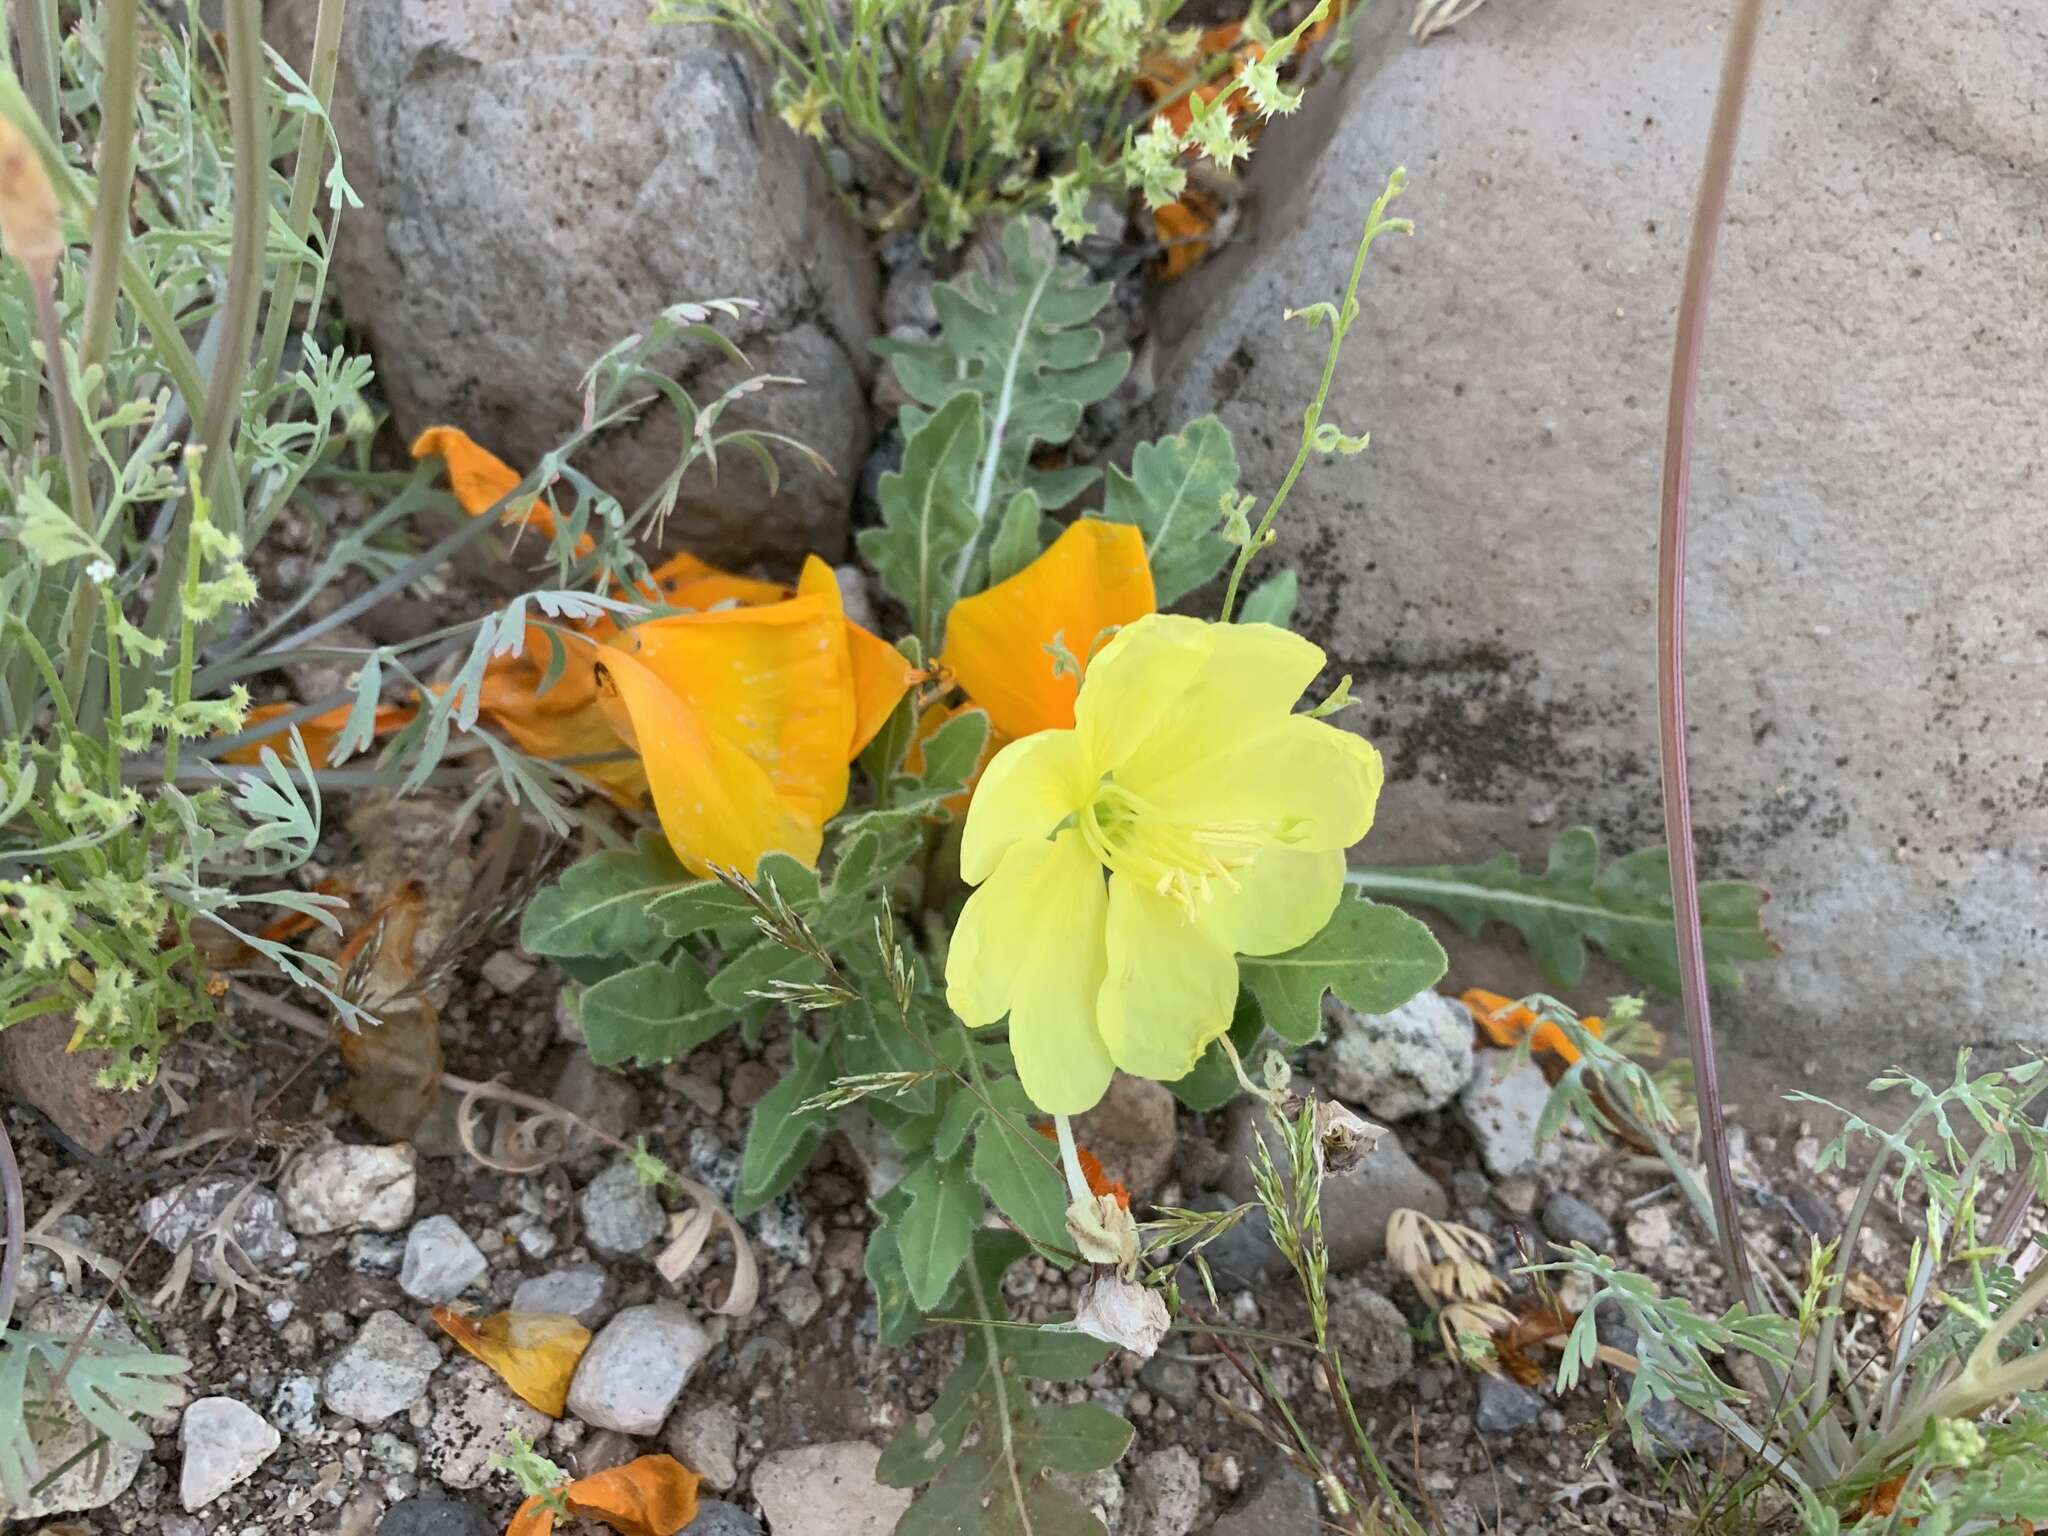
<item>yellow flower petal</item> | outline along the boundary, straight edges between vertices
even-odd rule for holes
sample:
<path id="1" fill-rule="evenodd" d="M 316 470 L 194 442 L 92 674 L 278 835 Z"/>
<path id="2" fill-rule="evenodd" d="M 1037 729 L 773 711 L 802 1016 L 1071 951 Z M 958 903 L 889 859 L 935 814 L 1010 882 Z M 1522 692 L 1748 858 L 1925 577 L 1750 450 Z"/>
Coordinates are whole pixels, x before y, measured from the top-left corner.
<path id="1" fill-rule="evenodd" d="M 519 1397 L 552 1418 L 563 1414 L 570 1380 L 593 1335 L 578 1322 L 565 1314 L 500 1312 L 478 1322 L 445 1306 L 432 1308 L 433 1319 L 465 1351 L 492 1368 Z"/>
<path id="2" fill-rule="evenodd" d="M 1012 1009 L 1023 971 L 1058 951 L 1076 952 L 1099 946 L 1103 918 L 1100 868 L 1071 830 L 1056 839 L 1017 843 L 966 902 L 951 939 L 947 974 L 949 1005 L 972 1028 L 994 1023 Z"/>
<path id="3" fill-rule="evenodd" d="M 1271 625 L 1214 624 L 1174 615 L 1157 615 L 1128 626 L 1097 658 L 1077 714 L 1077 725 L 1090 735 L 1095 760 L 1134 784 L 1232 747 L 1284 720 L 1325 663 L 1324 653 L 1311 642 Z"/>
<path id="4" fill-rule="evenodd" d="M 855 722 L 848 758 L 856 757 L 880 731 L 917 674 L 897 648 L 850 621 L 844 621 L 855 703 Z M 844 620 L 842 595 L 834 571 L 815 555 L 807 558 L 799 580 L 798 595 L 822 597 Z"/>
<path id="5" fill-rule="evenodd" d="M 479 690 L 479 713 L 526 754 L 559 762 L 579 758 L 608 758 L 612 760 L 574 763 L 570 771 L 597 784 L 620 805 L 633 806 L 644 802 L 648 779 L 640 760 L 629 754 L 629 743 L 613 725 L 597 684 L 597 663 L 608 653 L 593 640 L 557 629 L 551 637 L 566 648 L 567 660 L 551 688 L 540 691 L 552 654 L 550 633 L 538 625 L 527 625 L 521 653 L 492 659 Z"/>
<path id="6" fill-rule="evenodd" d="M 1347 862 L 1342 847 L 1303 852 L 1286 846 L 1262 849 L 1248 865 L 1235 871 L 1236 888 L 1216 889 L 1197 919 L 1229 952 L 1244 955 L 1276 955 L 1305 943 L 1325 927 L 1342 895 Z"/>
<path id="7" fill-rule="evenodd" d="M 600 687 L 605 689 L 613 723 L 639 751 L 663 830 L 679 859 L 697 874 L 710 875 L 713 866 L 735 868 L 752 878 L 766 852 L 782 851 L 809 865 L 815 864 L 821 846 L 823 817 L 811 796 L 807 815 L 786 802 L 766 768 L 711 728 L 654 671 L 623 651 L 607 649 L 598 667 Z"/>
<path id="8" fill-rule="evenodd" d="M 1296 714 L 1259 733 L 1218 742 L 1208 733 L 1176 725 L 1161 735 L 1171 739 L 1171 748 L 1149 740 L 1117 773 L 1116 780 L 1182 819 L 1204 823 L 1287 827 L 1286 845 L 1301 850 L 1345 849 L 1353 845 L 1370 830 L 1384 771 L 1378 751 L 1360 737 L 1321 721 Z"/>
<path id="9" fill-rule="evenodd" d="M 1006 852 L 1022 840 L 1042 840 L 1084 804 L 1094 784 L 1077 731 L 1042 731 L 1006 745 L 987 766 L 967 813 L 960 854 L 962 877 L 972 885 L 988 879 Z"/>
<path id="10" fill-rule="evenodd" d="M 1012 738 L 1072 726 L 1079 677 L 1057 673 L 1051 648 L 1056 640 L 1084 666 L 1106 630 L 1131 623 L 1153 612 L 1157 604 L 1140 529 L 1084 518 L 1067 528 L 1048 550 L 1012 577 L 956 604 L 948 616 L 942 660 L 972 699 L 988 711 L 998 731 Z"/>
<path id="11" fill-rule="evenodd" d="M 768 606 L 654 619 L 623 632 L 613 645 L 633 655 L 694 715 L 704 730 L 737 749 L 759 766 L 796 815 L 819 826 L 843 806 L 848 786 L 848 752 L 856 717 L 844 623 L 829 600 L 813 594 Z M 654 777 L 652 754 L 642 738 L 642 756 Z"/>
<path id="12" fill-rule="evenodd" d="M 1107 972 L 1098 1003 L 1098 1029 L 1116 1066 L 1130 1073 L 1171 1082 L 1191 1071 L 1207 1045 L 1229 1029 L 1239 987 L 1235 958 L 1203 923 L 1192 921 L 1175 901 L 1119 876 L 1109 881 L 1106 932 Z"/>

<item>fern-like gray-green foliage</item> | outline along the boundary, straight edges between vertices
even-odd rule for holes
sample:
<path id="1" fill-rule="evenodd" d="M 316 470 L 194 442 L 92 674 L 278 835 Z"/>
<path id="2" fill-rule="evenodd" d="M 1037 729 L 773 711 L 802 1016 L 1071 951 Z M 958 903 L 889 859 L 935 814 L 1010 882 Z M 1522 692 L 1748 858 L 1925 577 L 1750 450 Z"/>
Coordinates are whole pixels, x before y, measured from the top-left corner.
<path id="1" fill-rule="evenodd" d="M 137 1421 L 163 1414 L 178 1404 L 183 1394 L 174 1379 L 189 1370 L 185 1359 L 136 1349 L 88 1336 L 59 1387 L 56 1376 L 76 1342 L 71 1335 L 15 1329 L 0 1334 L 0 1492 L 10 1504 L 22 1502 L 37 1482 L 58 1468 L 45 1465 L 41 1451 L 72 1417 L 111 1443 L 147 1448 L 152 1441 Z"/>
<path id="2" fill-rule="evenodd" d="M 1110 395 L 1130 368 L 1128 352 L 1103 353 L 1103 335 L 1090 324 L 1110 297 L 1110 285 L 1090 282 L 1084 267 L 1035 252 L 1027 226 L 1016 221 L 1003 232 L 1005 273 L 996 278 L 974 273 L 933 290 L 942 333 L 932 342 L 877 341 L 911 400 L 898 417 L 905 444 L 904 469 L 883 482 L 884 527 L 863 534 L 859 547 L 887 588 L 913 612 L 923 639 L 935 642 L 949 603 L 986 585 L 998 528 L 1016 519 L 1020 529 L 1030 526 L 1016 499 L 1027 491 L 1041 512 L 1065 507 L 1095 480 L 1094 469 L 1033 469 L 1033 448 L 1070 440 L 1086 407 Z M 963 490 L 959 480 L 960 458 L 978 425 L 970 475 Z"/>
<path id="3" fill-rule="evenodd" d="M 1529 875 L 1515 856 L 1504 852 L 1479 865 L 1354 870 L 1349 882 L 1363 894 L 1438 911 L 1471 935 L 1496 920 L 1522 932 L 1550 984 L 1562 990 L 1576 985 L 1583 974 L 1589 941 L 1638 981 L 1668 995 L 1680 990 L 1667 849 L 1660 846 L 1640 850 L 1601 868 L 1597 836 L 1584 827 L 1567 830 L 1554 841 L 1544 873 Z M 1740 881 L 1703 881 L 1699 891 L 1708 977 L 1714 985 L 1729 986 L 1739 981 L 1739 961 L 1772 958 L 1779 950 L 1762 926 L 1761 911 L 1768 895 L 1759 885 Z"/>
<path id="4" fill-rule="evenodd" d="M 1010 1326 L 1001 1291 L 1002 1275 L 1030 1246 L 1009 1232 L 980 1231 L 944 1310 L 967 1319 L 964 1357 L 931 1407 L 909 1422 L 888 1445 L 876 1470 L 885 1485 L 922 1490 L 894 1529 L 898 1536 L 944 1536 L 970 1530 L 982 1536 L 1101 1536 L 1102 1527 L 1068 1481 L 1115 1464 L 1132 1440 L 1132 1426 L 1096 1403 L 1042 1403 L 1033 1396 L 1031 1381 L 1071 1382 L 1085 1377 L 1106 1354 L 1106 1345 L 1085 1335 Z"/>

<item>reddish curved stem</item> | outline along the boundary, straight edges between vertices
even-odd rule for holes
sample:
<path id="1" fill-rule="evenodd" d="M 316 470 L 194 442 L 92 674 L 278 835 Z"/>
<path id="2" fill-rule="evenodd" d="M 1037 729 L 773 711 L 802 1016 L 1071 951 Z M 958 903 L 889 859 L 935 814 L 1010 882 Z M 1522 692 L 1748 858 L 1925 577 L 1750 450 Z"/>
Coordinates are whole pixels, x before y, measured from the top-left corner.
<path id="1" fill-rule="evenodd" d="M 1722 1115 L 1707 984 L 1688 783 L 1684 663 L 1684 581 L 1691 450 L 1699 372 L 1709 288 L 1761 12 L 1760 0 L 1736 0 L 1693 220 L 1674 347 L 1663 468 L 1658 575 L 1657 639 L 1662 787 L 1683 1003 L 1719 1241 L 1739 1293 L 1755 1311 L 1760 1303 L 1737 1221 L 1735 1190 Z"/>

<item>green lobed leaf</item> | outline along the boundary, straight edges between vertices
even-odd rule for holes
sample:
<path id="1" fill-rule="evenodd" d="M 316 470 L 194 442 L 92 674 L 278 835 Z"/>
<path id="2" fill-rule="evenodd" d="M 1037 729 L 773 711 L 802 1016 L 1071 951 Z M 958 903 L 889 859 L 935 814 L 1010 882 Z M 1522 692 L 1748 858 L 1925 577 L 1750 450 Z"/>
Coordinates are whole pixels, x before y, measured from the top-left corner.
<path id="1" fill-rule="evenodd" d="M 610 1067 L 630 1060 L 646 1067 L 674 1060 L 729 1028 L 739 1017 L 733 1008 L 710 999 L 704 968 L 687 953 L 677 953 L 669 962 L 646 961 L 587 987 L 577 1002 L 577 1013 L 593 1063 Z"/>
<path id="2" fill-rule="evenodd" d="M 1361 1014 L 1388 1013 L 1442 977 L 1447 965 L 1445 954 L 1424 924 L 1394 908 L 1359 899 L 1341 900 L 1323 931 L 1303 945 L 1278 955 L 1239 958 L 1240 983 L 1255 997 L 1266 1025 L 1293 1044 L 1306 1044 L 1320 1036 L 1323 995 L 1332 991 Z"/>
<path id="3" fill-rule="evenodd" d="M 857 540 L 860 550 L 884 585 L 910 612 L 917 635 L 934 638 L 945 613 L 960 594 L 960 573 L 980 529 L 974 512 L 975 470 L 983 445 L 982 401 L 971 391 L 954 392 L 906 442 L 902 470 L 882 475 L 878 493 L 885 525 L 863 531 Z"/>
<path id="4" fill-rule="evenodd" d="M 1600 870 L 1598 840 L 1592 829 L 1580 827 L 1562 832 L 1553 843 L 1542 875 L 1527 874 L 1514 854 L 1503 853 L 1475 867 L 1439 866 L 1353 871 L 1349 882 L 1363 893 L 1441 912 L 1468 934 L 1477 934 L 1491 921 L 1505 922 L 1522 932 L 1550 984 L 1561 990 L 1577 985 L 1585 968 L 1587 942 L 1596 945 L 1639 982 L 1671 995 L 1678 991 L 1677 947 L 1667 850 L 1660 846 L 1636 851 Z M 1771 958 L 1779 952 L 1760 920 L 1768 892 L 1748 881 L 1710 881 L 1699 886 L 1703 936 L 1709 981 L 1727 987 L 1740 982 L 1739 961 Z"/>
<path id="5" fill-rule="evenodd" d="M 1231 556 L 1232 546 L 1219 535 L 1222 500 L 1236 491 L 1239 469 L 1231 434 L 1220 420 L 1211 415 L 1188 423 L 1178 434 L 1141 444 L 1133 452 L 1129 474 L 1113 467 L 1108 471 L 1102 515 L 1108 521 L 1133 525 L 1142 529 L 1159 605 L 1164 608 L 1216 575 Z"/>
<path id="6" fill-rule="evenodd" d="M 735 1216 L 744 1217 L 758 1211 L 796 1179 L 829 1127 L 829 1114 L 821 1109 L 801 1110 L 797 1107 L 822 1092 L 832 1078 L 832 1057 L 824 1045 L 799 1032 L 792 1035 L 792 1065 L 783 1078 L 756 1104 L 742 1156 L 741 1169 L 732 1205 Z"/>
<path id="7" fill-rule="evenodd" d="M 914 1303 L 923 1310 L 931 1310 L 943 1300 L 965 1258 L 984 1209 L 980 1191 L 968 1174 L 964 1159 L 925 1158 L 917 1163 L 902 1182 L 910 1203 L 893 1223 L 898 1250 Z"/>
<path id="8" fill-rule="evenodd" d="M 990 724 L 988 715 L 978 708 L 960 713 L 940 727 L 925 743 L 922 787 L 926 794 L 950 797 L 970 781 L 988 739 Z"/>
<path id="9" fill-rule="evenodd" d="M 983 1231 L 975 1235 L 971 1259 L 962 1269 L 956 1304 L 959 1314 L 977 1320 L 964 1326 L 965 1352 L 934 1403 L 901 1429 L 882 1454 L 876 1476 L 885 1485 L 922 1490 L 895 1527 L 898 1536 L 1101 1536 L 1102 1528 L 1086 1505 L 1050 1472 L 1082 1474 L 1115 1464 L 1131 1443 L 1132 1426 L 1096 1403 L 1041 1403 L 1030 1390 L 1025 1356 L 1051 1340 L 1045 1356 L 1059 1380 L 1078 1380 L 1102 1360 L 1107 1346 L 1086 1336 L 1009 1327 L 1001 1292 L 1001 1276 L 1029 1247 L 1012 1233 Z"/>

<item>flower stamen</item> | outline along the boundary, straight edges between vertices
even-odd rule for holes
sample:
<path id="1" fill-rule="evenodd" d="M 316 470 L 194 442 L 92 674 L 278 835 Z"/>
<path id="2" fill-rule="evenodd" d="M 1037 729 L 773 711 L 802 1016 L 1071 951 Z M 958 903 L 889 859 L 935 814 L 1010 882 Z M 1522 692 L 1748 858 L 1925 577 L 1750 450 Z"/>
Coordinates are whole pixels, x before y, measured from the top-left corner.
<path id="1" fill-rule="evenodd" d="M 1235 872 L 1250 864 L 1259 849 L 1276 840 L 1275 829 L 1248 822 L 1193 823 L 1169 816 L 1129 789 L 1105 778 L 1075 823 L 1087 848 L 1107 870 L 1134 881 L 1175 902 L 1192 921 L 1220 884 L 1233 891 L 1240 889 Z"/>

